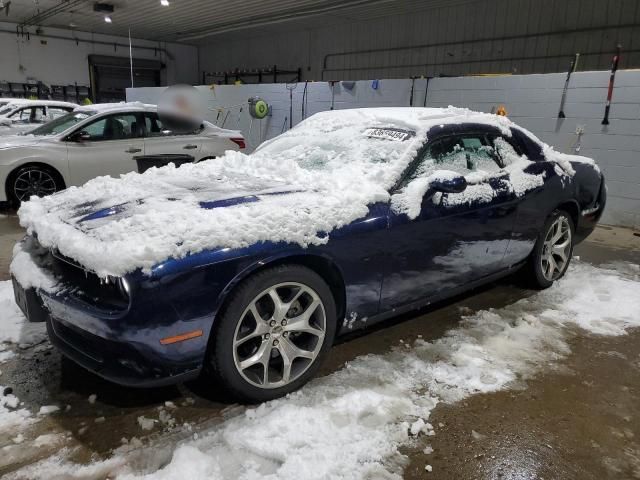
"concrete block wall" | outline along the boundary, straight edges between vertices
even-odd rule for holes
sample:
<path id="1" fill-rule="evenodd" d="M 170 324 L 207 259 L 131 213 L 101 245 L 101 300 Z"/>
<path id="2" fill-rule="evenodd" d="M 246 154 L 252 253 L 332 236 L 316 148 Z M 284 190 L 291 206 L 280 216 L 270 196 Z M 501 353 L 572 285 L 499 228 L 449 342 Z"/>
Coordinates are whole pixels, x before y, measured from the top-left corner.
<path id="1" fill-rule="evenodd" d="M 609 126 L 601 125 L 607 91 L 609 71 L 579 72 L 572 76 L 564 110 L 567 118 L 557 119 L 566 74 L 541 74 L 514 76 L 433 78 L 427 83 L 426 79 L 407 79 L 379 80 L 377 89 L 373 89 L 371 80 L 356 81 L 352 89 L 339 82 L 332 86 L 326 82 L 308 83 L 307 115 L 332 108 L 332 92 L 334 109 L 387 106 L 408 106 L 413 83 L 413 106 L 423 106 L 426 92 L 428 107 L 461 106 L 488 113 L 500 105 L 504 105 L 510 118 L 562 152 L 573 153 L 578 139 L 577 129 L 582 129 L 580 154 L 596 158 L 607 180 L 609 201 L 601 223 L 640 228 L 640 71 L 628 70 L 617 73 Z M 272 138 L 288 128 L 289 106 L 289 91 L 285 84 L 261 84 L 255 85 L 199 87 L 207 101 L 209 120 L 222 124 L 222 118 L 229 112 L 225 127 L 242 130 L 252 151 L 263 140 Z M 252 122 L 246 110 L 247 99 L 255 95 L 264 98 L 272 107 L 272 115 L 264 120 Z M 127 89 L 127 99 L 156 103 L 164 88 Z M 301 120 L 301 105 L 304 83 L 299 83 L 292 92 L 294 126 Z M 240 103 L 245 106 L 240 113 Z"/>

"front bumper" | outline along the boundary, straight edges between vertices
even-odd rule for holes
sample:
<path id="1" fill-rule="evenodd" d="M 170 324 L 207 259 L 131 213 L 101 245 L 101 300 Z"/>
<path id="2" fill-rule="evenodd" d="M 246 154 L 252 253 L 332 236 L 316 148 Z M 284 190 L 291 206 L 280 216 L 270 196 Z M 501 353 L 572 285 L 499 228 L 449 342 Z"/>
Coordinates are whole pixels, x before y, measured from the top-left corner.
<path id="1" fill-rule="evenodd" d="M 130 343 L 104 339 L 49 315 L 46 322 L 47 331 L 51 342 L 61 353 L 86 369 L 103 378 L 117 384 L 130 387 L 154 387 L 175 384 L 194 379 L 199 376 L 202 363 L 198 361 L 191 363 L 178 360 L 176 363 L 170 362 L 144 348 L 142 350 Z"/>
<path id="2" fill-rule="evenodd" d="M 89 285 L 91 273 L 67 276 L 74 278 L 74 283 L 59 283 L 63 287 L 50 290 L 23 288 L 14 278 L 14 288 L 17 302 L 30 321 L 45 321 L 51 342 L 65 355 L 86 369 L 110 381 L 124 386 L 147 387 L 179 383 L 197 377 L 203 366 L 214 313 L 205 299 L 185 297 L 182 279 L 171 279 L 136 281 L 132 288 L 135 299 L 117 306 L 109 295 L 100 301 L 93 302 L 87 292 L 96 292 L 96 285 Z M 29 254 L 38 268 L 49 273 L 74 269 L 66 263 L 63 270 L 58 270 L 49 262 L 56 261 L 55 255 L 43 259 L 41 246 L 39 255 Z M 201 329 L 202 336 L 167 344 L 163 339 Z"/>

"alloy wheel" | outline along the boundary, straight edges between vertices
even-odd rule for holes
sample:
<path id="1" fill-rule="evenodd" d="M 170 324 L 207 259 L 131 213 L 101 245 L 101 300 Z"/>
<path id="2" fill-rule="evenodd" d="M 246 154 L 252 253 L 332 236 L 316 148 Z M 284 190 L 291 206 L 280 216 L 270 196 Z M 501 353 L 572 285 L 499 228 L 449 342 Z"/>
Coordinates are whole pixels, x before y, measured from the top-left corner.
<path id="1" fill-rule="evenodd" d="M 324 306 L 318 294 L 308 286 L 294 281 L 275 285 L 259 293 L 249 304 L 241 316 L 234 332 L 233 349 L 235 367 L 245 380 L 260 388 L 269 389 L 285 386 L 299 378 L 314 362 L 318 356 L 322 347 L 326 330 L 326 315 Z"/>
<path id="2" fill-rule="evenodd" d="M 572 243 L 572 238 L 571 227 L 567 218 L 561 214 L 552 224 L 547 232 L 543 245 L 542 254 L 540 258 L 542 274 L 546 280 L 553 281 L 561 276 L 567 264 L 570 259 Z"/>
<path id="3" fill-rule="evenodd" d="M 32 195 L 36 195 L 40 197 L 52 194 L 57 191 L 57 186 L 55 180 L 51 174 L 39 168 L 30 168 L 19 173 L 15 180 L 13 189 L 16 198 L 21 202 L 28 200 Z"/>

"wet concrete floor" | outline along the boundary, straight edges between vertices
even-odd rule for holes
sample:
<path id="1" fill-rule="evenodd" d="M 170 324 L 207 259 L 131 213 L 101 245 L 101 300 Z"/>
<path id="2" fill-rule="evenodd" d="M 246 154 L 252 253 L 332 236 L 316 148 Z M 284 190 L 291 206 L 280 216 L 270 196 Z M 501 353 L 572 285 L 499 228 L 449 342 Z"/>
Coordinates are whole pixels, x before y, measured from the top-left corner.
<path id="1" fill-rule="evenodd" d="M 572 353 L 562 362 L 562 368 L 538 375 L 522 389 L 473 396 L 460 403 L 437 406 L 430 419 L 437 434 L 428 439 L 435 452 L 426 456 L 421 445 L 407 451 L 410 461 L 405 470 L 405 478 L 470 479 L 615 479 L 640 478 L 640 331 L 632 331 L 629 335 L 618 337 L 576 336 L 571 342 Z M 79 462 L 107 455 L 122 444 L 122 438 L 151 438 L 168 433 L 172 425 L 161 425 L 149 431 L 141 429 L 137 417 L 158 418 L 167 401 L 179 406 L 170 413 L 177 425 L 187 422 L 203 426 L 219 421 L 232 406 L 215 387 L 198 382 L 174 387 L 141 390 L 118 387 L 91 374 L 62 357 L 45 343 L 25 350 L 1 366 L 0 384 L 10 386 L 27 407 L 36 410 L 42 405 L 58 405 L 64 410 L 33 425 L 25 434 L 31 437 L 47 433 L 66 433 L 65 445 L 79 447 L 73 458 Z M 427 341 L 437 339 L 460 321 L 460 306 L 476 310 L 507 305 L 534 293 L 509 278 L 430 309 L 394 320 L 367 334 L 343 342 L 335 347 L 321 374 L 330 373 L 357 356 L 369 353 L 384 353 L 401 341 L 412 341 L 420 336 Z M 575 255 L 594 264 L 616 261 L 640 262 L 640 238 L 630 230 L 602 227 L 576 249 Z M 0 279 L 8 279 L 8 264 L 13 243 L 23 235 L 14 216 L 0 218 Z M 11 455 L 0 455 L 0 476 L 49 455 L 62 446 L 53 442 L 37 451 L 11 449 Z M 11 439 L 0 439 L 0 448 L 11 443 Z M 98 395 L 94 403 L 88 402 L 91 394 Z M 431 472 L 424 471 L 427 464 L 433 468 Z"/>

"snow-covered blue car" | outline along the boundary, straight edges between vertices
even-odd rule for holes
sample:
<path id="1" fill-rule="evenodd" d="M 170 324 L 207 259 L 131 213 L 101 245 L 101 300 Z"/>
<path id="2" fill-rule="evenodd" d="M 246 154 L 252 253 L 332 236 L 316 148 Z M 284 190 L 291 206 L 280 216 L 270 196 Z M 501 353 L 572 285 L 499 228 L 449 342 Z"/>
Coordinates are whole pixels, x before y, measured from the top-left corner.
<path id="1" fill-rule="evenodd" d="M 50 339 L 64 354 L 95 373 L 123 385 L 148 386 L 180 382 L 205 373 L 238 398 L 247 401 L 264 401 L 297 389 L 313 376 L 337 336 L 487 283 L 525 266 L 533 284 L 545 289 L 566 272 L 574 246 L 592 231 L 604 209 L 606 192 L 603 177 L 592 159 L 557 152 L 505 118 L 451 107 L 447 109 L 393 108 L 348 110 L 319 113 L 265 144 L 250 156 L 236 152 L 197 165 L 171 166 L 116 178 L 101 177 L 49 197 L 31 199 L 18 212 L 29 236 L 16 248 L 12 268 L 16 300 L 31 321 L 46 321 Z"/>

